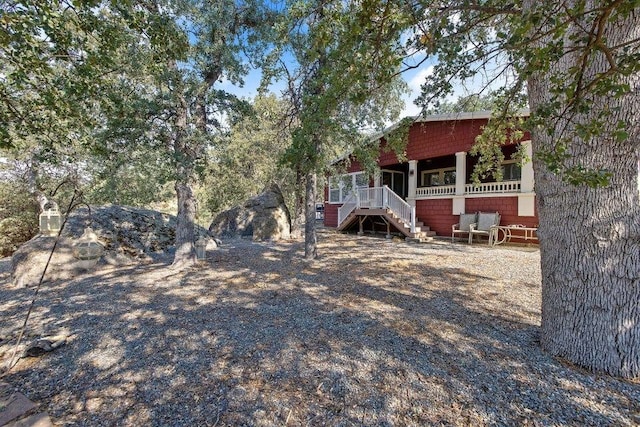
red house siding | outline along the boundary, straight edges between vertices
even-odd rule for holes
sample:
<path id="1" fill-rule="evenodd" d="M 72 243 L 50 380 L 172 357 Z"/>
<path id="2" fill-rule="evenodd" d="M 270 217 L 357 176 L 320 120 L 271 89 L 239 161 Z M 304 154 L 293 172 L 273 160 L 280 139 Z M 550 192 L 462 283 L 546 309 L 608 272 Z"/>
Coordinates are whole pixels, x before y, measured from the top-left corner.
<path id="1" fill-rule="evenodd" d="M 324 225 L 328 227 L 338 227 L 338 208 L 343 205 L 339 204 L 332 204 L 325 201 L 324 221 Z"/>
<path id="2" fill-rule="evenodd" d="M 537 212 L 535 217 L 526 217 L 518 216 L 518 197 L 497 197 L 467 198 L 465 204 L 465 211 L 469 213 L 480 212 L 499 212 L 501 216 L 501 225 L 520 224 L 530 227 L 536 227 L 538 223 Z M 416 203 L 416 214 L 419 220 L 427 225 L 440 236 L 451 236 L 451 226 L 458 222 L 459 217 L 452 214 L 452 199 L 431 199 L 429 200 L 418 200 Z"/>
<path id="3" fill-rule="evenodd" d="M 416 217 L 427 226 L 428 226 L 440 236 L 446 236 L 451 234 L 451 225 L 457 223 L 457 216 L 452 215 L 452 199 L 431 199 L 427 200 L 420 200 L 416 201 Z"/>
<path id="4" fill-rule="evenodd" d="M 347 169 L 348 174 L 349 173 L 361 171 L 363 169 L 359 162 L 357 160 L 353 160 L 352 158 L 351 163 Z"/>
<path id="5" fill-rule="evenodd" d="M 453 155 L 457 152 L 468 152 L 488 121 L 487 119 L 456 120 L 420 122 L 413 124 L 409 132 L 409 141 L 406 148 L 406 159 L 411 160 L 421 160 Z M 505 197 L 497 194 L 493 197 L 477 197 L 467 196 L 465 202 L 465 211 L 470 213 L 475 212 L 500 212 L 502 225 L 515 224 L 522 224 L 529 227 L 534 227 L 538 225 L 537 208 L 534 217 L 524 217 L 518 216 L 518 196 Z M 416 215 L 418 219 L 440 236 L 451 236 L 451 225 L 458 222 L 459 217 L 453 214 L 453 200 L 449 198 L 416 200 Z M 331 227 L 337 226 L 339 204 L 325 203 L 325 225 Z M 400 163 L 394 152 L 386 152 L 384 148 L 380 152 L 378 163 L 381 168 L 396 165 Z M 355 172 L 362 170 L 361 165 L 353 159 L 346 171 Z M 528 132 L 522 140 L 530 139 Z M 329 199 L 325 189 L 325 200 Z"/>
<path id="6" fill-rule="evenodd" d="M 538 227 L 537 209 L 534 217 L 526 217 L 518 216 L 518 197 L 487 197 L 485 198 L 466 198 L 466 212 L 499 212 L 501 216 L 501 225 L 520 224 L 530 227 Z"/>
<path id="7" fill-rule="evenodd" d="M 408 159 L 413 160 L 419 160 L 455 154 L 456 152 L 469 151 L 475 140 L 476 136 L 480 134 L 482 126 L 486 125 L 487 121 L 486 119 L 472 120 L 416 123 L 412 126 L 409 132 L 409 141 L 406 148 L 406 154 Z M 400 163 L 393 152 L 385 152 L 383 148 L 379 157 L 379 165 L 382 167 Z"/>

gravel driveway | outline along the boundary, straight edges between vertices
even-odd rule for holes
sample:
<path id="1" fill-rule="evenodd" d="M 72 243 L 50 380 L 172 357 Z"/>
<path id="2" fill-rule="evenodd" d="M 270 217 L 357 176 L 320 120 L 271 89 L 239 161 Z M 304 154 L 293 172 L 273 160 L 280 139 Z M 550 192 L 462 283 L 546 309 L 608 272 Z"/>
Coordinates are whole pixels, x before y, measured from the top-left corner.
<path id="1" fill-rule="evenodd" d="M 166 262 L 116 269 L 105 267 L 72 280 L 45 283 L 40 293 L 27 332 L 27 341 L 50 335 L 67 335 L 67 344 L 38 358 L 24 358 L 4 379 L 46 410 L 56 425 L 249 426 L 289 426 L 562 425 L 640 425 L 640 383 L 590 373 L 543 353 L 539 346 L 540 302 L 539 252 L 534 249 L 506 248 L 438 242 L 420 245 L 321 231 L 318 261 L 302 261 L 302 242 L 256 243 L 240 240 L 226 242 L 201 266 L 176 274 Z M 13 286 L 6 272 L 0 277 L 0 357 L 6 362 L 34 290 Z"/>

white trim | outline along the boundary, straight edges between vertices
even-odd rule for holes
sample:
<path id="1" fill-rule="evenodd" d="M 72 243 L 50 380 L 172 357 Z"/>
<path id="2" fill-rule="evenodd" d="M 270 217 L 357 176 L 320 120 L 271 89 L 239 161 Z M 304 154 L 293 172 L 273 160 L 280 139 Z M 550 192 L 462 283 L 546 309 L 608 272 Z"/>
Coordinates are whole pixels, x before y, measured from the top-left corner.
<path id="1" fill-rule="evenodd" d="M 531 193 L 518 194 L 518 216 L 529 217 L 535 217 L 535 194 Z"/>
<path id="2" fill-rule="evenodd" d="M 417 175 L 418 165 L 417 167 L 418 161 L 416 160 L 408 160 L 409 165 L 408 186 L 408 198 L 415 198 L 416 194 L 416 190 L 418 186 L 418 173 Z"/>
<path id="3" fill-rule="evenodd" d="M 465 214 L 466 204 L 466 198 L 463 196 L 454 196 L 452 199 L 452 214 L 455 215 Z"/>
<path id="4" fill-rule="evenodd" d="M 332 204 L 343 204 L 347 199 L 350 193 L 343 193 L 342 179 L 347 176 L 351 176 L 352 185 L 351 192 L 352 192 L 360 188 L 369 188 L 369 177 L 368 177 L 366 186 L 357 186 L 356 183 L 357 183 L 356 176 L 365 174 L 365 171 L 358 171 L 332 176 L 329 178 L 328 187 L 328 198 L 327 203 Z M 333 179 L 338 179 L 338 188 L 333 188 L 334 191 L 339 189 L 340 201 L 331 201 L 331 190 L 332 192 L 331 181 Z"/>
<path id="5" fill-rule="evenodd" d="M 521 180 L 506 180 L 508 181 L 488 182 L 477 184 L 465 184 L 465 195 L 488 194 L 518 193 L 521 193 Z"/>
<path id="6" fill-rule="evenodd" d="M 454 185 L 456 184 L 444 184 L 444 174 L 447 172 L 455 172 L 457 177 L 457 170 L 456 166 L 451 167 L 438 168 L 436 169 L 423 170 L 420 175 L 420 186 L 417 188 L 428 188 L 445 186 Z M 433 174 L 437 172 L 439 173 L 439 177 L 443 183 L 439 185 L 433 186 L 425 185 L 424 179 L 427 174 Z"/>
<path id="7" fill-rule="evenodd" d="M 523 193 L 515 192 L 511 192 L 509 193 L 487 193 L 471 194 L 467 194 L 466 193 L 465 198 L 469 199 L 470 198 L 487 198 L 508 197 L 516 197 L 522 194 Z"/>
<path id="8" fill-rule="evenodd" d="M 456 194 L 455 185 L 442 185 L 440 186 L 421 187 L 416 190 L 416 198 L 428 198 L 442 196 L 451 196 Z"/>
<path id="9" fill-rule="evenodd" d="M 466 182 L 466 157 L 467 153 L 463 151 L 463 152 L 455 152 L 456 160 L 456 172 L 455 193 L 458 195 L 464 195 Z"/>
<path id="10" fill-rule="evenodd" d="M 528 161 L 524 162 L 521 167 L 521 183 L 522 181 L 521 190 L 524 193 L 530 193 L 534 191 L 535 185 L 535 181 L 533 165 L 533 156 L 531 140 L 527 140 L 520 143 L 524 146 L 526 156 L 528 157 Z"/>
<path id="11" fill-rule="evenodd" d="M 486 198 L 509 197 L 517 197 L 523 194 L 518 192 L 511 192 L 507 193 L 485 193 L 471 194 L 467 194 L 460 196 L 454 194 L 438 196 L 416 196 L 415 200 L 447 199 L 452 199 L 458 197 L 464 197 L 465 199 L 480 198 Z M 535 193 L 526 193 L 527 195 L 531 195 L 535 196 Z"/>

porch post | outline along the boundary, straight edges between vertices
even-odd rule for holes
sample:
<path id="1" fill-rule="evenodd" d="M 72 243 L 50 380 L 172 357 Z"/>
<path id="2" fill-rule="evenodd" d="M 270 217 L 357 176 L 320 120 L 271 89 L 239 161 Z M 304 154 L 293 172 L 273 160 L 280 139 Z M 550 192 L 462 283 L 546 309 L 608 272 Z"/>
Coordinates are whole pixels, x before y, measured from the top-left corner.
<path id="1" fill-rule="evenodd" d="M 534 173 L 532 161 L 532 149 L 531 140 L 522 142 L 527 160 L 522 164 L 521 169 L 521 193 L 529 193 L 534 191 Z"/>
<path id="2" fill-rule="evenodd" d="M 415 199 L 416 195 L 417 183 L 418 178 L 417 175 L 417 160 L 409 160 L 409 166 L 408 189 L 408 194 L 407 199 L 412 200 L 410 199 Z"/>
<path id="3" fill-rule="evenodd" d="M 518 216 L 535 216 L 535 204 L 534 181 L 534 173 L 532 161 L 532 149 L 531 140 L 522 142 L 527 160 L 521 166 L 521 183 L 520 194 L 518 194 Z"/>
<path id="4" fill-rule="evenodd" d="M 464 195 L 465 191 L 466 177 L 466 152 L 456 152 L 456 190 L 455 194 L 459 196 Z"/>
<path id="5" fill-rule="evenodd" d="M 456 174 L 455 195 L 452 200 L 453 210 L 452 214 L 457 215 L 465 213 L 465 196 L 464 198 L 466 181 L 466 152 L 456 152 Z"/>

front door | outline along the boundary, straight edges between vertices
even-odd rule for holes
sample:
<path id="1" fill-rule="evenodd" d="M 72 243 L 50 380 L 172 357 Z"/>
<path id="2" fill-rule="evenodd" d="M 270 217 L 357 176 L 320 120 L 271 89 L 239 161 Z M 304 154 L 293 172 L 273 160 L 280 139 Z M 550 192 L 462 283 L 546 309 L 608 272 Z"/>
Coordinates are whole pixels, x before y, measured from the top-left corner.
<path id="1" fill-rule="evenodd" d="M 405 187 L 404 172 L 397 171 L 383 170 L 381 176 L 381 186 L 387 186 L 394 192 L 403 198 L 406 198 Z"/>

